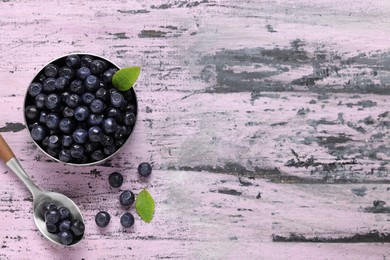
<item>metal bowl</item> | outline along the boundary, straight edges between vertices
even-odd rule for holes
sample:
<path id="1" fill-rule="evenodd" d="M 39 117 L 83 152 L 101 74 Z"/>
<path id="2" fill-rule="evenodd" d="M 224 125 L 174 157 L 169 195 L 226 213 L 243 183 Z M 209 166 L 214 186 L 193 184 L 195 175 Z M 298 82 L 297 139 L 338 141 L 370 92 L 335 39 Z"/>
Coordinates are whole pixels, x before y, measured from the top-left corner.
<path id="1" fill-rule="evenodd" d="M 28 87 L 27 89 L 23 106 L 25 125 L 26 125 L 31 138 L 35 145 L 46 155 L 53 160 L 59 162 L 69 165 L 80 166 L 86 166 L 95 165 L 103 162 L 108 159 L 113 158 L 128 142 L 132 133 L 133 133 L 136 125 L 138 112 L 138 106 L 137 97 L 134 88 L 130 89 L 131 102 L 134 106 L 135 122 L 130 132 L 122 146 L 117 149 L 114 153 L 108 156 L 103 158 L 102 160 L 84 163 L 76 163 L 64 162 L 55 157 L 54 157 L 46 152 L 39 142 L 37 142 L 32 138 L 31 133 L 28 122 L 30 122 L 26 116 L 26 107 L 32 103 L 34 98 L 30 96 L 28 92 Z M 44 66 L 42 68 L 35 76 L 28 86 L 30 86 L 31 83 L 39 81 L 39 76 L 43 73 L 46 66 L 50 64 L 54 64 L 60 67 L 65 66 L 66 62 L 66 59 L 69 55 L 74 54 L 81 56 L 89 55 L 95 59 L 99 59 L 103 60 L 108 63 L 112 67 L 119 69 L 121 68 L 111 61 L 101 56 L 89 53 L 71 53 L 66 55 L 59 57 L 49 62 Z M 130 101 L 128 98 L 127 101 Z"/>

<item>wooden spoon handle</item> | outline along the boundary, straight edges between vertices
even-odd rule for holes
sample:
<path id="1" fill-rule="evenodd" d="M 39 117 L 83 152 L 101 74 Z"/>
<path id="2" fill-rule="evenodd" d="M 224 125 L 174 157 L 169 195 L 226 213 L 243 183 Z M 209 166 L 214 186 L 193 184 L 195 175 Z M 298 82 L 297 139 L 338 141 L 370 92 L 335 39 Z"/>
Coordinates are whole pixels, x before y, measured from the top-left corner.
<path id="1" fill-rule="evenodd" d="M 0 134 L 0 159 L 5 163 L 6 163 L 11 159 L 15 157 L 14 153 L 13 152 L 9 146 Z"/>

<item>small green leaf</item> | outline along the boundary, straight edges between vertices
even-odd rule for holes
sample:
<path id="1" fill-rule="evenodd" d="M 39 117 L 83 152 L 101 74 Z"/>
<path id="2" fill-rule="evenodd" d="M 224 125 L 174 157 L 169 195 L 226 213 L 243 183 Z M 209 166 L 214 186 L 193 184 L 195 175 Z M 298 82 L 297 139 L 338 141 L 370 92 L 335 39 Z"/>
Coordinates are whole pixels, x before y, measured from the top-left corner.
<path id="1" fill-rule="evenodd" d="M 152 220 L 155 206 L 154 201 L 150 193 L 145 189 L 143 189 L 138 195 L 136 199 L 136 208 L 137 212 L 139 215 L 144 221 L 148 223 Z"/>
<path id="2" fill-rule="evenodd" d="M 123 68 L 117 71 L 112 78 L 112 82 L 113 86 L 117 88 L 118 90 L 123 91 L 129 90 L 137 80 L 140 73 L 141 68 L 138 66 L 131 66 L 133 67 L 129 67 Z"/>

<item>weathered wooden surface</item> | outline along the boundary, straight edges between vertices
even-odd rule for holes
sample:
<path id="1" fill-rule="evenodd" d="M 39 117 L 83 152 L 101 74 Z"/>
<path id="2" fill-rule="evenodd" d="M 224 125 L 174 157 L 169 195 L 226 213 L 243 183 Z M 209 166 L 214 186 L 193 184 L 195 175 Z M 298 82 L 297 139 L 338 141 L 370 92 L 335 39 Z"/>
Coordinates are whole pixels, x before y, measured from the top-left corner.
<path id="1" fill-rule="evenodd" d="M 51 2 L 2 0 L 0 4 L 0 99 L 0 130 L 38 186 L 69 195 L 85 212 L 87 230 L 84 241 L 75 248 L 64 248 L 52 245 L 39 235 L 31 216 L 31 195 L 5 166 L 0 167 L 0 259 L 30 259 L 38 254 L 44 259 L 151 259 L 168 258 L 191 259 L 303 259 L 385 259 L 389 257 L 390 210 L 388 205 L 373 207 L 374 200 L 390 203 L 389 151 L 390 37 L 390 1 L 306 1 L 180 1 L 83 1 Z M 94 53 L 105 56 L 121 66 L 137 64 L 144 68 L 137 87 L 140 107 L 139 121 L 131 141 L 116 159 L 99 166 L 79 168 L 66 166 L 50 161 L 34 147 L 23 124 L 23 100 L 27 85 L 42 65 L 60 55 L 77 51 Z M 155 219 L 148 225 L 137 219 L 134 229 L 125 231 L 120 227 L 119 217 L 124 211 L 117 200 L 119 192 L 109 187 L 107 177 L 114 169 L 123 172 L 126 179 L 123 187 L 138 191 L 146 186 L 157 201 Z M 100 209 L 112 213 L 112 222 L 108 228 L 100 231 L 94 223 L 94 216 Z M 150 180 L 140 180 L 135 171 L 140 161 L 151 161 L 155 170 Z"/>

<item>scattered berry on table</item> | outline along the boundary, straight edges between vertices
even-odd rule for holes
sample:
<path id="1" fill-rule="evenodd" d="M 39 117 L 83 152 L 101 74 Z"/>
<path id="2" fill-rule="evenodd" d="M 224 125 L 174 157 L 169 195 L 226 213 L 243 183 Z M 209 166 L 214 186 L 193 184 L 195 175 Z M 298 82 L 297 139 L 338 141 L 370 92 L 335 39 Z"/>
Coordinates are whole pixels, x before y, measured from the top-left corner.
<path id="1" fill-rule="evenodd" d="M 95 217 L 95 222 L 97 226 L 102 227 L 106 227 L 109 223 L 111 218 L 109 213 L 105 211 L 101 211 L 97 213 Z"/>
<path id="2" fill-rule="evenodd" d="M 121 225 L 125 228 L 129 228 L 129 227 L 133 226 L 134 222 L 134 218 L 132 214 L 127 212 L 128 213 L 125 213 L 121 216 L 120 221 Z"/>
<path id="3" fill-rule="evenodd" d="M 123 183 L 123 175 L 121 173 L 117 172 L 114 172 L 110 174 L 108 180 L 111 187 L 116 188 L 120 188 Z"/>
<path id="4" fill-rule="evenodd" d="M 134 203 L 135 199 L 135 196 L 133 192 L 128 190 L 124 190 L 120 195 L 119 199 L 122 206 L 130 206 Z"/>
<path id="5" fill-rule="evenodd" d="M 141 176 L 145 177 L 149 176 L 152 172 L 152 168 L 150 164 L 146 162 L 141 162 L 143 163 L 139 164 L 138 168 L 138 172 Z"/>

